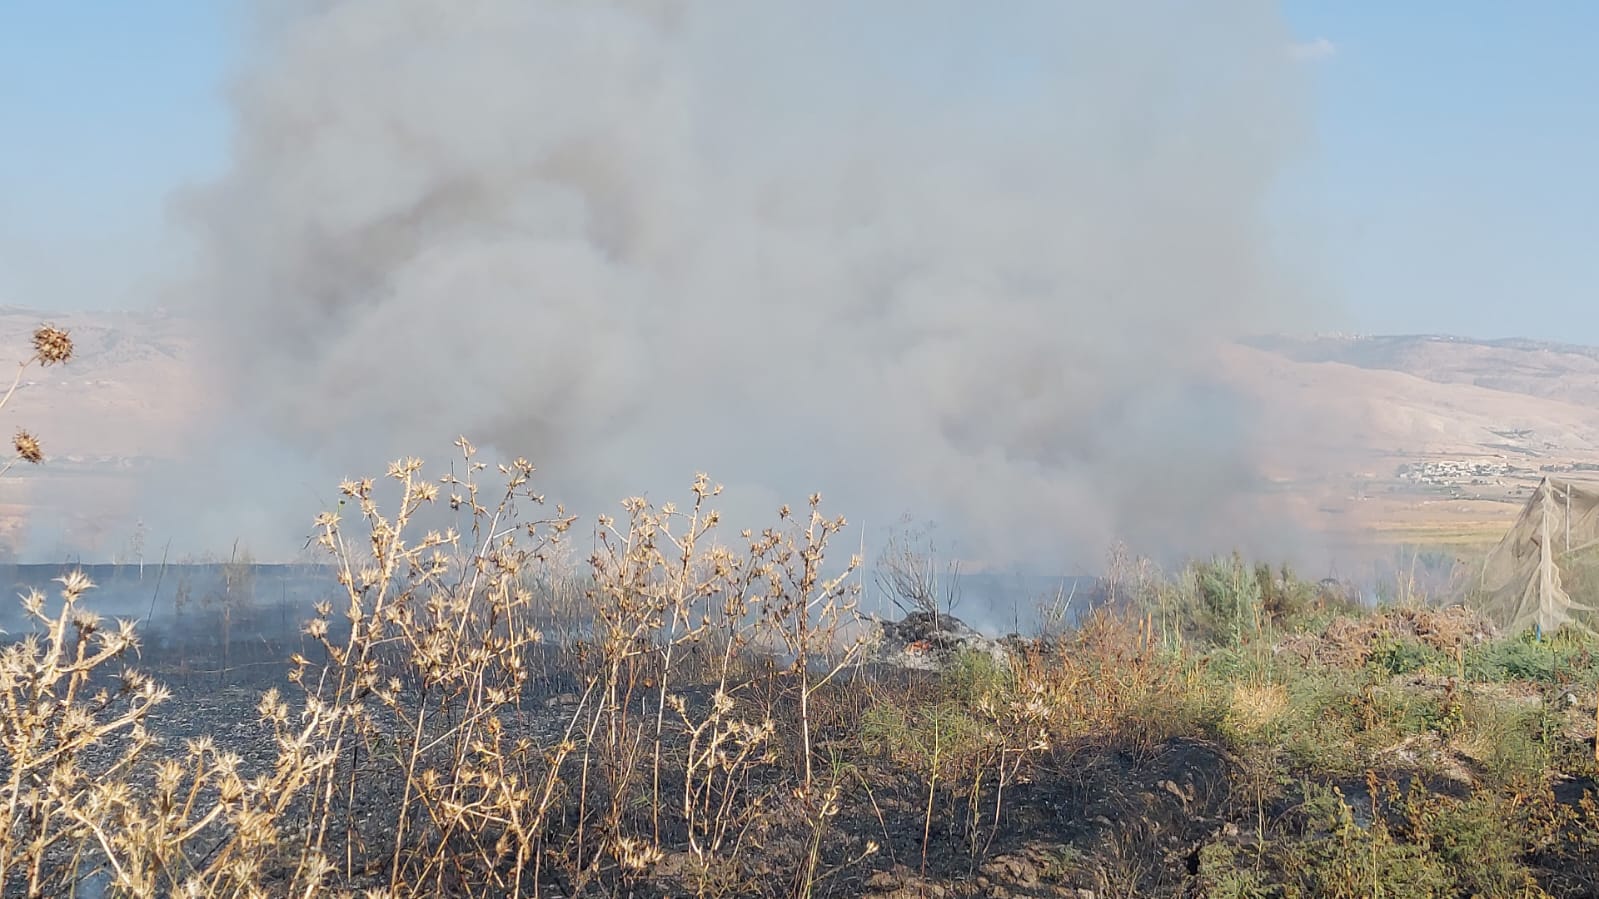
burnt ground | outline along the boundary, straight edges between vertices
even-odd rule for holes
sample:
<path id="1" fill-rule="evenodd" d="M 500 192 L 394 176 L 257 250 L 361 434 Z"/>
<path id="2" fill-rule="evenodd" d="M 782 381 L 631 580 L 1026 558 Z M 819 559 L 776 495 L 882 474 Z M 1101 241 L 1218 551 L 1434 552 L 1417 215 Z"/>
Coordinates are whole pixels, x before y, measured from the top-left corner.
<path id="1" fill-rule="evenodd" d="M 594 816 L 579 822 L 573 801 L 579 771 L 571 759 L 562 770 L 563 801 L 544 834 L 538 894 L 547 897 L 790 896 L 815 847 L 815 896 L 909 899 L 916 897 L 1065 897 L 1210 895 L 1202 871 L 1202 855 L 1221 849 L 1241 856 L 1308 825 L 1295 817 L 1305 798 L 1302 785 L 1258 783 L 1259 771 L 1198 729 L 1121 729 L 1048 747 L 1006 785 L 997 822 L 991 782 L 984 786 L 973 823 L 969 780 L 936 783 L 930 799 L 927 772 L 862 750 L 861 719 L 869 707 L 925 700 L 939 673 L 869 665 L 834 683 L 816 717 L 816 763 L 839 788 L 838 806 L 816 841 L 815 805 L 792 794 L 798 779 L 791 729 L 784 728 L 773 763 L 752 769 L 745 792 L 763 797 L 764 807 L 739 844 L 736 864 L 711 868 L 696 864 L 681 825 L 668 814 L 657 822 L 644 808 L 630 808 L 624 818 L 634 834 L 656 834 L 665 854 L 639 874 L 582 864 L 596 855 Z M 256 720 L 261 693 L 276 687 L 293 706 L 301 690 L 289 681 L 287 658 L 296 651 L 318 660 L 313 644 L 272 623 L 285 618 L 274 609 L 264 618 L 236 620 L 225 646 L 215 619 L 201 616 L 144 630 L 142 657 L 130 661 L 169 687 L 173 696 L 155 711 L 149 725 L 169 754 L 182 754 L 185 740 L 206 737 L 239 756 L 245 776 L 268 770 L 277 757 L 267 727 Z M 404 785 L 393 769 L 373 764 L 370 756 L 342 759 L 341 780 L 357 764 L 360 791 L 345 815 L 349 830 L 335 829 L 330 855 L 356 861 L 332 876 L 330 886 L 356 890 L 384 884 L 391 856 L 386 851 Z M 517 705 L 503 716 L 507 742 L 525 738 L 541 750 L 559 743 L 579 706 L 579 682 L 570 660 L 554 653 L 540 661 Z M 768 712 L 792 720 L 781 675 L 768 673 L 741 692 L 742 713 Z M 1334 783 L 1348 800 L 1359 827 L 1368 827 L 1376 801 L 1364 778 L 1342 777 Z M 309 826 L 303 801 L 291 807 L 282 825 L 287 845 Z M 711 686 L 675 688 L 698 711 L 710 702 Z M 468 894 L 457 881 L 442 876 L 422 893 Z M 1575 804 L 1594 785 L 1567 783 L 1560 802 Z M 1460 792 L 1459 784 L 1444 780 L 1426 784 L 1435 793 Z M 463 849 L 477 849 L 493 835 L 471 835 Z M 482 882 L 487 872 L 466 870 L 459 877 Z M 668 774 L 663 794 L 681 790 Z M 1582 885 L 1555 895 L 1587 895 Z M 473 895 L 503 895 L 489 888 Z"/>
<path id="2" fill-rule="evenodd" d="M 885 759 L 844 758 L 838 811 L 828 822 L 818 848 L 816 896 L 913 897 L 1066 897 L 1179 894 L 1191 880 L 1200 845 L 1239 829 L 1226 818 L 1235 761 L 1209 740 L 1177 739 L 1154 745 L 1122 746 L 1091 742 L 1056 747 L 1005 791 L 999 823 L 994 823 L 992 791 L 981 797 L 978 826 L 970 827 L 969 783 L 935 790 L 930 805 L 927 778 Z M 293 706 L 300 689 L 287 681 L 289 653 L 309 650 L 302 641 L 281 634 L 231 641 L 224 657 L 212 624 L 198 623 L 187 632 L 167 626 L 145 634 L 142 656 L 133 663 L 169 687 L 173 695 L 154 712 L 149 726 L 168 754 L 183 754 L 185 741 L 208 736 L 219 750 L 237 753 L 245 776 L 269 770 L 277 755 L 266 726 L 258 722 L 255 707 L 264 691 L 275 686 Z M 570 814 L 552 821 L 539 894 L 552 897 L 692 895 L 709 885 L 706 895 L 792 896 L 797 872 L 804 869 L 814 833 L 809 808 L 788 793 L 795 776 L 787 758 L 758 771 L 748 790 L 767 793 L 771 805 L 730 869 L 707 872 L 695 864 L 679 828 L 668 822 L 661 834 L 667 853 L 647 875 L 625 878 L 612 871 L 588 878 L 557 861 L 571 859 L 576 822 Z M 866 703 L 850 696 L 914 695 L 935 675 L 895 669 L 862 669 L 839 685 L 828 716 L 818 721 L 818 756 L 855 750 L 854 717 Z M 505 716 L 508 739 L 525 737 L 544 747 L 559 742 L 578 705 L 574 679 L 554 671 L 533 680 L 517 711 Z M 381 844 L 386 822 L 395 820 L 403 784 L 374 770 L 360 776 L 361 793 L 351 813 L 363 844 Z M 338 886 L 359 889 L 383 883 L 382 873 L 357 871 L 333 877 Z M 290 840 L 305 828 L 303 806 L 294 807 L 284 830 Z M 694 705 L 709 702 L 710 687 L 681 690 Z M 647 814 L 634 820 L 642 833 L 650 830 Z M 367 867 L 386 868 L 387 856 Z"/>

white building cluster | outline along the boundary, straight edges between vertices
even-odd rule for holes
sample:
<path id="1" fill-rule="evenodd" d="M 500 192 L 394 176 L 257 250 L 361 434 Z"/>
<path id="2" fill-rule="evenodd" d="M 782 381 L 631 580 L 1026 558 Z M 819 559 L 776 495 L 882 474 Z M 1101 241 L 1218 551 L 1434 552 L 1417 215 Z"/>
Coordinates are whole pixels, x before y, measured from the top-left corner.
<path id="1" fill-rule="evenodd" d="M 1417 484 L 1433 486 L 1482 485 L 1499 483 L 1503 478 L 1531 474 L 1504 461 L 1430 460 L 1401 464 L 1395 472 L 1399 479 Z"/>

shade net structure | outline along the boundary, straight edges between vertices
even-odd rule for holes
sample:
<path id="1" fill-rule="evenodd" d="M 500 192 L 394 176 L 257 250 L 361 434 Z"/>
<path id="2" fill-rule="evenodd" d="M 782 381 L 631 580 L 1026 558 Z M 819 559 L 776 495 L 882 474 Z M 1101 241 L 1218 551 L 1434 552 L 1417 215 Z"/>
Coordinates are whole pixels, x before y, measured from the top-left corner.
<path id="1" fill-rule="evenodd" d="M 1599 482 L 1560 479 L 1545 477 L 1529 499 L 1516 521 L 1483 562 L 1481 611 L 1506 630 L 1515 634 L 1534 627 L 1542 634 L 1550 634 L 1566 625 L 1593 632 L 1593 622 L 1585 620 L 1599 589 Z"/>

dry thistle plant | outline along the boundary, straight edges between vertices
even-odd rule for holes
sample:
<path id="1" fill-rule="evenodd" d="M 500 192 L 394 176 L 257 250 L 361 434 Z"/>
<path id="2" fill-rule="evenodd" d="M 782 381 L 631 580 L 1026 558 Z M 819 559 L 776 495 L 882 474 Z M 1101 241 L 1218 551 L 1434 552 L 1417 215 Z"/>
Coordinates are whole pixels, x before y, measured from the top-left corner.
<path id="1" fill-rule="evenodd" d="M 33 358 L 43 366 L 66 363 L 72 357 L 74 350 L 73 342 L 68 332 L 47 324 L 37 328 L 32 337 L 34 352 Z"/>
<path id="2" fill-rule="evenodd" d="M 285 820 L 291 803 L 334 758 L 316 744 L 328 710 L 313 703 L 304 708 L 299 726 L 291 725 L 289 709 L 274 688 L 264 695 L 256 710 L 279 753 L 271 770 L 248 778 L 238 754 L 217 749 L 209 736 L 188 740 L 182 759 L 166 757 L 155 760 L 152 790 L 136 790 L 130 782 L 119 783 L 99 810 L 108 825 L 96 833 L 114 874 L 111 887 L 134 896 L 266 896 L 264 884 L 276 882 L 301 891 L 316 887 L 326 869 L 299 859 L 292 876 L 281 864 Z"/>
<path id="3" fill-rule="evenodd" d="M 813 494 L 809 500 L 809 515 L 802 529 L 792 528 L 776 539 L 777 549 L 774 560 L 777 575 L 769 580 L 769 592 L 761 625 L 792 658 L 791 671 L 797 682 L 794 692 L 798 700 L 804 790 L 809 791 L 814 783 L 811 701 L 817 693 L 859 656 L 866 640 L 862 635 L 844 644 L 840 639 L 842 627 L 858 615 L 859 585 L 851 579 L 863 560 L 853 555 L 847 567 L 831 577 L 826 575 L 824 561 L 828 542 L 847 525 L 843 517 L 827 519 L 820 512 L 821 495 Z M 785 523 L 791 521 L 792 511 L 785 505 L 778 514 Z"/>
<path id="4" fill-rule="evenodd" d="M 19 363 L 18 370 L 11 385 L 0 399 L 0 410 L 8 404 L 21 384 L 23 375 L 29 367 L 36 364 L 43 368 L 56 364 L 64 364 L 72 358 L 74 350 L 73 341 L 67 331 L 45 324 L 36 329 L 32 338 L 33 354 Z M 41 443 L 35 435 L 26 429 L 18 429 L 13 438 L 13 446 L 16 456 L 0 468 L 0 475 L 5 474 L 19 461 L 37 465 L 45 461 Z"/>
<path id="5" fill-rule="evenodd" d="M 838 638 L 854 614 L 853 560 L 836 573 L 825 567 L 825 544 L 845 523 L 823 517 L 813 496 L 808 519 L 796 523 L 784 508 L 781 527 L 743 536 L 741 552 L 714 541 L 721 516 L 709 505 L 721 490 L 699 475 L 688 508 L 626 499 L 623 520 L 600 516 L 582 597 L 551 571 L 572 517 L 524 520 L 520 509 L 543 503 L 529 486 L 533 469 L 522 460 L 500 469 L 506 487 L 488 496 L 470 442 L 460 440 L 462 471 L 429 481 L 417 459 L 398 462 L 389 470 L 394 512 L 381 510 L 379 483 L 367 479 L 342 485 L 343 504 L 355 506 L 361 528 L 352 533 L 339 513 L 318 518 L 320 545 L 333 559 L 341 589 L 342 621 L 327 601 L 305 628 L 323 658 L 294 657 L 291 677 L 328 713 L 316 738 L 335 763 L 318 772 L 303 855 L 333 860 L 346 884 L 382 868 L 385 883 L 454 890 L 471 883 L 496 893 L 536 892 L 544 862 L 556 860 L 574 885 L 645 878 L 667 852 L 686 850 L 705 871 L 736 868 L 738 854 L 792 796 L 781 778 L 760 776 L 788 761 L 803 784 L 797 795 L 810 816 L 837 804 L 812 789 L 812 697 L 855 657 L 859 644 Z M 559 732 L 529 736 L 523 709 L 534 660 L 554 652 L 578 679 L 572 709 Z M 773 691 L 781 706 L 763 705 L 748 688 L 774 666 L 755 664 L 762 655 L 783 659 Z M 565 646 L 547 647 L 539 622 L 552 622 L 551 602 L 559 602 Z M 428 531 L 419 523 L 441 505 L 458 516 L 456 527 Z M 386 791 L 398 799 L 389 812 L 374 815 L 365 797 Z"/>
<path id="6" fill-rule="evenodd" d="M 320 664 L 296 654 L 291 677 L 315 700 L 334 711 L 319 738 L 338 763 L 322 773 L 313 793 L 305 854 L 339 856 L 346 881 L 383 858 L 388 883 L 445 887 L 446 882 L 483 881 L 497 890 L 520 892 L 533 872 L 547 814 L 556 802 L 560 761 L 571 752 L 569 739 L 548 747 L 506 736 L 529 676 L 528 656 L 544 637 L 532 624 L 531 599 L 521 576 L 572 523 L 568 516 L 523 521 L 518 504 L 541 505 L 529 486 L 533 467 L 522 459 L 499 469 L 505 485 L 494 498 L 484 494 L 474 447 L 459 439 L 464 471 L 431 481 L 421 476 L 422 462 L 411 458 L 391 465 L 388 480 L 398 489 L 397 506 L 391 515 L 380 510 L 377 484 L 369 479 L 343 484 L 341 504 L 354 502 L 366 535 L 352 539 L 337 512 L 318 516 L 318 543 L 332 556 L 343 592 L 343 622 L 335 628 L 333 603 L 323 602 L 305 632 L 323 648 Z M 448 509 L 467 519 L 465 526 L 412 534 L 418 520 L 441 500 L 443 486 Z M 388 815 L 357 814 L 363 792 L 392 789 L 399 800 Z"/>
<path id="7" fill-rule="evenodd" d="M 322 601 L 303 629 L 311 647 L 288 659 L 296 696 L 267 690 L 255 711 L 275 750 L 260 771 L 202 736 L 168 756 L 155 752 L 146 719 L 167 691 L 135 672 L 89 696 L 92 674 L 136 644 L 131 623 L 111 633 L 75 607 L 88 581 L 68 578 L 60 614 L 45 614 L 37 593 L 25 603 L 47 634 L 15 642 L 3 656 L 9 816 L 0 844 L 0 879 L 30 896 L 56 893 L 95 873 L 124 895 L 256 896 L 368 888 L 387 894 L 537 895 L 556 867 L 571 888 L 631 889 L 676 855 L 700 896 L 746 892 L 757 876 L 747 853 L 776 831 L 802 824 L 808 836 L 792 888 L 803 896 L 842 867 L 823 868 L 823 842 L 849 796 L 839 776 L 817 776 L 815 702 L 859 654 L 853 574 L 861 560 L 828 567 L 825 549 L 845 521 L 823 516 L 815 495 L 804 518 L 781 509 L 775 528 L 741 534 L 733 547 L 716 539 L 721 516 L 710 506 L 721 489 L 699 475 L 686 508 L 627 499 L 622 521 L 601 516 L 583 578 L 568 570 L 560 552 L 573 520 L 561 510 L 545 518 L 525 460 L 498 467 L 499 484 L 485 486 L 487 468 L 464 437 L 452 472 L 428 479 L 418 459 L 395 462 L 385 478 L 345 482 L 339 509 L 317 517 L 317 542 L 336 572 L 337 598 Z M 528 711 L 537 665 L 551 661 L 579 687 L 556 719 Z M 557 646 L 542 629 L 559 621 Z"/>
<path id="8" fill-rule="evenodd" d="M 19 429 L 15 435 L 13 445 L 19 459 L 32 464 L 41 464 L 44 458 L 41 444 L 36 437 L 26 430 Z"/>
<path id="9" fill-rule="evenodd" d="M 833 803 L 811 788 L 813 744 L 809 711 L 814 694 L 854 658 L 860 646 L 837 638 L 855 614 L 854 558 L 842 571 L 829 575 L 824 564 L 827 540 L 845 526 L 842 519 L 825 519 L 819 512 L 820 496 L 811 497 L 810 518 L 800 526 L 786 508 L 779 512 L 781 527 L 741 534 L 742 553 L 712 540 L 720 517 L 706 503 L 721 492 L 701 474 L 692 485 L 694 504 L 683 511 L 670 504 L 656 508 L 637 498 L 625 502 L 626 526 L 606 517 L 600 520 L 599 548 L 591 559 L 594 636 L 589 668 L 595 701 L 580 768 L 579 853 L 585 844 L 581 830 L 592 817 L 594 831 L 611 836 L 613 858 L 643 830 L 660 846 L 670 823 L 681 829 L 700 871 L 736 870 L 740 849 L 780 811 L 778 803 L 800 800 L 807 816 Z M 802 787 L 793 795 L 758 772 L 779 765 L 785 756 L 778 732 L 784 720 L 791 723 Z M 596 877 L 607 853 L 602 848 L 571 859 L 581 878 Z M 669 779 L 682 784 L 678 821 L 663 822 L 668 804 L 661 785 Z M 629 814 L 635 792 L 651 812 L 643 821 Z M 749 688 L 761 677 L 768 677 L 765 705 Z M 782 669 L 755 661 L 787 657 Z M 784 704 L 798 711 L 791 719 L 782 714 Z"/>
<path id="10" fill-rule="evenodd" d="M 0 888 L 36 897 L 70 892 L 90 876 L 105 874 L 111 889 L 135 898 L 176 895 L 261 895 L 265 862 L 277 856 L 281 821 L 289 803 L 331 759 L 313 745 L 325 711 L 308 706 L 299 729 L 290 726 L 287 706 L 271 690 L 257 709 L 279 749 L 273 771 L 247 779 L 235 754 L 217 751 L 209 738 L 191 740 L 182 758 L 162 757 L 148 729 L 153 711 L 171 692 L 134 668 L 111 673 L 105 669 L 139 647 L 132 621 L 122 621 L 112 630 L 78 604 L 93 584 L 79 571 L 62 577 L 61 606 L 54 614 L 45 610 L 46 598 L 36 590 L 24 597 L 24 607 L 43 630 L 8 645 L 0 655 L 0 734 L 7 777 L 0 794 L 7 815 L 0 823 Z"/>
<path id="11" fill-rule="evenodd" d="M 80 877 L 78 860 L 105 847 L 108 809 L 121 799 L 123 778 L 152 743 L 144 725 L 151 710 L 170 695 L 141 672 L 125 669 L 117 678 L 104 677 L 101 669 L 138 647 L 131 621 L 109 630 L 95 614 L 79 609 L 79 599 L 94 585 L 79 571 L 61 578 L 60 609 L 47 612 L 45 595 L 35 589 L 22 598 L 25 612 L 41 629 L 9 644 L 0 653 L 0 742 L 4 748 L 5 778 L 0 794 L 6 817 L 0 821 L 0 890 L 38 896 L 71 889 Z"/>

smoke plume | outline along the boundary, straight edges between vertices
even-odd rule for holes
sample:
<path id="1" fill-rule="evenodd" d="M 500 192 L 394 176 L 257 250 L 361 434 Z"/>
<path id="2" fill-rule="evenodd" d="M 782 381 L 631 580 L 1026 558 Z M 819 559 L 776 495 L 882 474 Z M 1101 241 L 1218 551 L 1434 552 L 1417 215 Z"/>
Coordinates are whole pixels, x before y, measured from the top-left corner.
<path id="1" fill-rule="evenodd" d="M 765 525 L 778 505 L 822 490 L 830 510 L 883 525 L 906 511 L 957 534 L 969 557 L 1094 565 L 1112 538 L 1161 551 L 1228 549 L 1243 521 L 1233 501 L 1256 481 L 1248 405 L 1206 374 L 1210 349 L 1242 332 L 1261 332 L 1297 314 L 1295 294 L 1269 257 L 1264 201 L 1304 135 L 1292 40 L 1273 4 L 1015 2 L 982 6 L 950 0 L 823 0 L 807 3 L 509 0 L 259 0 L 250 58 L 234 84 L 234 160 L 225 177 L 186 200 L 184 216 L 200 240 L 199 296 L 222 423 L 202 447 L 222 459 L 253 453 L 260 515 L 281 507 L 297 535 L 315 512 L 310 493 L 412 453 L 439 460 L 462 433 L 496 457 L 526 456 L 541 468 L 548 496 L 584 513 L 610 511 L 627 494 L 680 500 L 699 469 L 726 485 L 731 520 Z"/>

